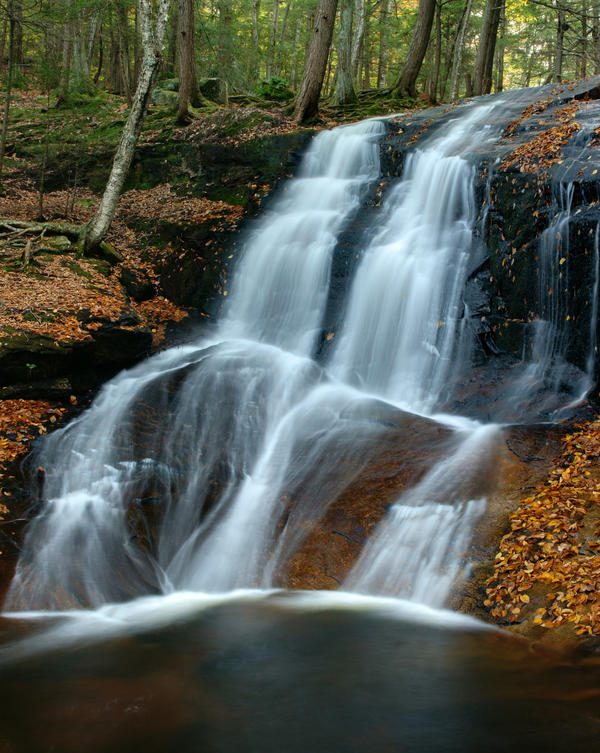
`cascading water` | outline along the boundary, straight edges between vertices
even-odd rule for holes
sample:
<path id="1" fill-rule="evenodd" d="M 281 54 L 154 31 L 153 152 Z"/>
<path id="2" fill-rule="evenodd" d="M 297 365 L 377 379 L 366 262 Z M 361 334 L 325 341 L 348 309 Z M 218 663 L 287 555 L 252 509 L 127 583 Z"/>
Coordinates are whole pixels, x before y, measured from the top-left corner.
<path id="1" fill-rule="evenodd" d="M 46 441 L 37 462 L 46 469 L 43 512 L 30 527 L 6 607 L 56 609 L 74 605 L 96 606 L 149 593 L 167 593 L 184 589 L 208 592 L 273 586 L 314 520 L 324 515 L 341 488 L 358 476 L 390 422 L 372 418 L 385 400 L 387 412 L 409 411 L 430 416 L 439 406 L 470 345 L 461 302 L 462 287 L 473 264 L 474 169 L 462 154 L 492 137 L 493 106 L 478 104 L 408 159 L 404 179 L 387 196 L 378 218 L 378 228 L 358 267 L 348 299 L 345 324 L 325 365 L 312 361 L 323 326 L 333 251 L 341 229 L 358 207 L 365 190 L 378 176 L 378 139 L 386 125 L 375 120 L 319 134 L 306 156 L 299 177 L 283 186 L 280 197 L 251 238 L 236 275 L 223 319 L 211 340 L 165 352 L 108 383 L 88 412 Z M 465 568 L 462 560 L 473 522 L 486 504 L 476 481 L 489 462 L 501 430 L 448 416 L 438 419 L 451 437 L 440 462 L 399 498 L 373 536 L 345 585 L 362 593 L 382 593 L 440 606 Z M 143 530 L 142 508 L 159 499 L 162 518 L 151 533 Z"/>

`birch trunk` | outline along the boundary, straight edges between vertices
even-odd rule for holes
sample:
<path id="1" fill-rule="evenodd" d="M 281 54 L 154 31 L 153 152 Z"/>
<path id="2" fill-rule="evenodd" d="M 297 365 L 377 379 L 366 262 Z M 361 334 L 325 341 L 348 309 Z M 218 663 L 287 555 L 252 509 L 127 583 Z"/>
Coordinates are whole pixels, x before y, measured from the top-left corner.
<path id="1" fill-rule="evenodd" d="M 110 175 L 102 198 L 96 214 L 83 231 L 83 248 L 89 252 L 101 243 L 111 224 L 141 129 L 161 60 L 165 33 L 169 10 L 169 0 L 158 0 L 155 17 L 152 13 L 152 0 L 138 0 L 143 50 L 143 55 L 138 84 L 127 120 L 123 130 L 119 146 L 115 155 Z"/>

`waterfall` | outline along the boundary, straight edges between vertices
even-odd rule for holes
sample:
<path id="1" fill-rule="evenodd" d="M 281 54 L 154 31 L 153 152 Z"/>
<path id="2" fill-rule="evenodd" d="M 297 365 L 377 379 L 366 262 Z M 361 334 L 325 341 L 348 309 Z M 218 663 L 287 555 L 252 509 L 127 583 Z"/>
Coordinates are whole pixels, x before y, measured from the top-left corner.
<path id="1" fill-rule="evenodd" d="M 98 606 L 147 594 L 166 594 L 182 590 L 220 592 L 241 588 L 268 588 L 341 489 L 358 477 L 389 423 L 375 414 L 408 411 L 436 419 L 453 438 L 440 461 L 397 499 L 367 545 L 343 587 L 443 606 L 455 582 L 469 569 L 464 559 L 474 522 L 486 506 L 480 478 L 487 476 L 502 429 L 450 416 L 434 416 L 468 360 L 471 339 L 462 305 L 462 289 L 476 259 L 473 240 L 477 211 L 474 193 L 474 168 L 465 155 L 496 136 L 493 105 L 476 104 L 408 157 L 403 179 L 386 194 L 347 296 L 345 321 L 329 357 L 319 364 L 314 358 L 324 322 L 334 250 L 339 237 L 379 173 L 379 140 L 385 129 L 384 121 L 372 120 L 318 134 L 305 156 L 298 177 L 287 182 L 248 240 L 221 321 L 210 338 L 164 352 L 107 383 L 87 413 L 46 439 L 35 461 L 45 469 L 43 512 L 30 524 L 6 609 L 59 609 L 72 606 Z"/>

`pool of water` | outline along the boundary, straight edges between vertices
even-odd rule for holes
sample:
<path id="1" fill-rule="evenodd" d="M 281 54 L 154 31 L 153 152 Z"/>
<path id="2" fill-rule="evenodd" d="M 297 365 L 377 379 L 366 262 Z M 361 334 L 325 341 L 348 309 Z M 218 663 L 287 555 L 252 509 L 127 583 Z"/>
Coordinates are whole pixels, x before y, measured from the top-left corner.
<path id="1" fill-rule="evenodd" d="M 278 592 L 222 598 L 174 597 L 141 600 L 136 604 L 96 612 L 32 618 L 4 618 L 0 624 L 0 752 L 56 751 L 60 753 L 148 752 L 357 753 L 476 753 L 515 750 L 588 753 L 600 749 L 600 658 L 572 659 L 531 645 L 470 618 L 391 600 Z"/>

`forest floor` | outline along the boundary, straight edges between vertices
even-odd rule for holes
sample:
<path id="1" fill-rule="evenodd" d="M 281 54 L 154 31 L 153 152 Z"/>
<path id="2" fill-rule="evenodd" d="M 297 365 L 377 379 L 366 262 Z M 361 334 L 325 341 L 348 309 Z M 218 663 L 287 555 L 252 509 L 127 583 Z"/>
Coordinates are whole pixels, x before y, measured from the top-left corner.
<path id="1" fill-rule="evenodd" d="M 133 327 L 152 331 L 155 349 L 164 344 L 168 324 L 182 321 L 189 313 L 161 294 L 159 270 L 173 250 L 169 244 L 159 245 L 139 227 L 161 219 L 175 223 L 210 222 L 211 229 L 230 228 L 245 218 L 244 206 L 187 193 L 182 186 L 166 184 L 125 190 L 107 240 L 122 258 L 119 262 L 82 257 L 65 241 L 37 238 L 33 247 L 17 225 L 0 227 L 0 339 L 17 331 L 46 336 L 64 344 L 90 338 L 95 324 L 127 313 L 135 318 Z M 584 638 L 600 635 L 600 419 L 565 429 L 563 449 L 547 478 L 524 496 L 508 522 L 508 533 L 503 537 L 487 587 L 485 606 L 492 621 L 515 626 L 526 624 L 530 636 L 559 627 Z M 105 95 L 93 101 L 84 99 L 62 111 L 49 107 L 47 98 L 35 90 L 17 92 L 9 128 L 9 147 L 0 194 L 0 218 L 16 220 L 58 220 L 81 224 L 92 218 L 100 197 L 77 176 L 78 164 L 113 152 L 127 111 L 122 99 Z M 152 107 L 140 141 L 143 146 L 175 139 L 239 146 L 244 141 L 290 133 L 298 129 L 284 108 L 245 102 L 205 114 L 183 129 L 175 124 L 173 114 Z M 29 452 L 32 440 L 67 421 L 88 397 L 72 394 L 57 400 L 13 398 L 0 399 L 0 529 L 19 513 L 13 508 L 16 462 Z M 350 120 L 393 111 L 385 101 L 372 100 L 355 107 L 326 110 L 315 128 L 330 127 Z M 72 149 L 75 156 L 61 183 L 44 174 L 49 160 Z M 138 282 L 151 284 L 142 300 L 134 300 L 123 281 L 123 270 L 130 270 Z M 270 186 L 256 185 L 259 202 Z M 84 322 L 79 314 L 84 309 L 91 314 Z M 236 121 L 245 127 L 231 128 Z"/>

